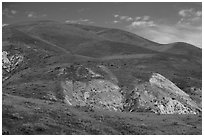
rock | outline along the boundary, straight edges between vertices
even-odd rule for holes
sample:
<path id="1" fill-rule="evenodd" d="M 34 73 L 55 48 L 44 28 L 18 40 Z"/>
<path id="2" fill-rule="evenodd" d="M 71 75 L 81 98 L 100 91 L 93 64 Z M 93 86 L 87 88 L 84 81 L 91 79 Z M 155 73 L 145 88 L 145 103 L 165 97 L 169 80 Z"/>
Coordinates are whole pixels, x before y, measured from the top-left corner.
<path id="1" fill-rule="evenodd" d="M 9 72 L 15 69 L 19 63 L 23 61 L 23 56 L 22 56 L 18 54 L 10 55 L 9 57 L 9 53 L 5 51 L 3 51 L 2 54 L 2 67 L 8 72 Z"/>
<path id="2" fill-rule="evenodd" d="M 109 81 L 100 79 L 94 79 L 94 80 L 87 82 L 88 83 L 78 81 L 74 82 L 70 81 L 62 82 L 62 86 L 64 90 L 65 97 L 65 101 L 70 105 L 77 106 L 77 105 L 82 106 L 90 106 L 95 108 L 99 108 L 113 110 L 118 111 L 116 110 L 121 110 L 123 106 L 122 101 L 122 96 L 119 91 L 121 89 L 116 85 L 114 84 Z"/>
<path id="3" fill-rule="evenodd" d="M 177 95 L 189 97 L 189 95 L 187 94 L 176 86 L 176 85 L 169 80 L 167 79 L 163 76 L 157 73 L 153 73 L 152 77 L 149 79 L 150 84 L 153 85 L 157 86 L 161 88 L 164 88 L 170 92 L 174 94 L 179 94 Z"/>
<path id="4" fill-rule="evenodd" d="M 102 75 L 99 74 L 90 69 L 90 68 L 82 66 L 79 66 L 76 71 L 77 76 L 83 78 L 102 78 Z"/>
<path id="5" fill-rule="evenodd" d="M 120 89 L 118 86 L 107 80 L 102 80 L 98 79 L 100 80 L 93 80 L 89 82 L 86 90 L 88 91 L 89 95 L 88 101 L 92 104 L 93 102 L 93 106 L 96 105 L 102 107 L 108 108 L 110 110 L 121 110 L 123 106 L 122 101 L 123 98 L 120 92 L 119 93 Z"/>
<path id="6" fill-rule="evenodd" d="M 2 131 L 2 135 L 9 135 L 10 133 L 7 129 L 3 128 Z"/>
<path id="7" fill-rule="evenodd" d="M 17 119 L 18 120 L 23 119 L 22 115 L 21 117 L 19 113 L 13 113 L 11 116 L 12 119 Z"/>
<path id="8" fill-rule="evenodd" d="M 57 71 L 59 71 L 58 76 L 68 74 L 65 72 L 65 68 L 61 68 Z"/>
<path id="9" fill-rule="evenodd" d="M 52 92 L 48 93 L 47 95 L 50 101 L 55 101 L 56 103 L 57 99 L 56 96 L 52 94 Z"/>
<path id="10" fill-rule="evenodd" d="M 2 68 L 3 76 L 2 74 L 3 78 L 3 80 L 4 82 L 7 78 L 8 80 L 8 74 L 10 73 L 17 68 L 17 67 L 23 60 L 23 56 L 19 54 L 16 54 L 12 55 L 8 52 L 7 51 L 3 51 L 2 54 Z"/>
<path id="11" fill-rule="evenodd" d="M 109 69 L 104 66 L 97 66 L 101 70 L 98 72 L 103 71 L 101 74 L 95 73 L 92 69 L 79 65 L 77 66 L 73 66 L 73 69 L 66 68 L 70 71 L 63 70 L 64 74 L 66 71 L 68 77 L 63 81 L 61 83 L 64 95 L 65 101 L 68 105 L 77 106 L 87 106 L 95 108 L 112 110 L 117 111 L 124 111 L 135 112 L 133 111 L 142 112 L 153 112 L 159 114 L 197 114 L 201 110 L 195 102 L 191 99 L 189 95 L 179 88 L 173 83 L 167 79 L 163 76 L 157 73 L 153 73 L 148 82 L 137 82 L 137 80 L 133 82 L 135 86 L 134 90 L 126 98 L 125 94 L 120 94 L 122 93 L 121 88 L 117 85 L 118 81 L 117 79 Z"/>
<path id="12" fill-rule="evenodd" d="M 132 93 L 128 102 L 125 106 L 129 106 L 131 112 L 132 111 L 136 111 L 141 110 L 145 111 L 148 110 L 155 113 L 164 114 L 196 114 L 200 112 L 201 110 L 195 102 L 190 98 L 188 94 L 187 94 L 176 86 L 176 85 L 169 80 L 167 79 L 163 76 L 155 72 L 149 80 L 149 82 L 141 83 L 136 84 L 133 93 Z"/>
<path id="13" fill-rule="evenodd" d="M 99 74 L 94 72 L 94 71 L 89 68 L 86 68 L 93 79 L 94 78 L 101 77 L 103 76 Z"/>
<path id="14" fill-rule="evenodd" d="M 158 105 L 160 112 L 158 113 L 165 114 L 196 114 L 196 113 L 187 107 L 186 108 L 183 104 L 176 100 L 171 100 L 173 99 L 169 98 L 167 103 L 164 105 L 165 104 L 160 104 Z"/>

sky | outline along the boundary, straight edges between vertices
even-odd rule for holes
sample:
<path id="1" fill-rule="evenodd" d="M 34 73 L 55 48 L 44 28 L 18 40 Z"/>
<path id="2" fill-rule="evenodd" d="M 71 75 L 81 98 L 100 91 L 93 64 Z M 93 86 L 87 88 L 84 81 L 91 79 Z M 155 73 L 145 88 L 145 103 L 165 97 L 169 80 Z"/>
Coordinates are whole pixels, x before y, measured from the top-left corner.
<path id="1" fill-rule="evenodd" d="M 67 23 L 77 23 L 98 26 L 113 28 L 117 28 L 131 32 L 148 39 L 159 43 L 164 44 L 176 42 L 186 42 L 194 45 L 198 47 L 202 48 L 202 2 L 193 2 L 187 3 L 183 2 L 177 3 L 179 2 L 143 2 L 93 2 L 95 3 L 87 2 L 35 2 L 29 2 L 25 3 L 21 2 L 14 3 L 8 2 L 3 2 L 2 7 L 2 26 L 18 22 L 37 20 L 52 20 Z"/>

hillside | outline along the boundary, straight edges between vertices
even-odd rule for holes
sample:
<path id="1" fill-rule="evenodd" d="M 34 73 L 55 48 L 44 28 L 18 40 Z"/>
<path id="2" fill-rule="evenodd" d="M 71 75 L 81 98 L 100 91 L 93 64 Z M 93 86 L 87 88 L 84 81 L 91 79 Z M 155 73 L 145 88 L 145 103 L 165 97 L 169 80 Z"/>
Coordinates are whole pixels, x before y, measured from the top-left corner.
<path id="1" fill-rule="evenodd" d="M 52 21 L 36 21 L 32 22 L 24 22 L 13 24 L 3 27 L 2 62 L 2 87 L 3 101 L 2 108 L 3 112 L 2 131 L 3 134 L 201 134 L 202 104 L 202 53 L 201 49 L 189 44 L 181 42 L 166 44 L 159 44 L 146 39 L 126 31 L 116 29 L 82 25 L 78 24 L 69 24 Z"/>

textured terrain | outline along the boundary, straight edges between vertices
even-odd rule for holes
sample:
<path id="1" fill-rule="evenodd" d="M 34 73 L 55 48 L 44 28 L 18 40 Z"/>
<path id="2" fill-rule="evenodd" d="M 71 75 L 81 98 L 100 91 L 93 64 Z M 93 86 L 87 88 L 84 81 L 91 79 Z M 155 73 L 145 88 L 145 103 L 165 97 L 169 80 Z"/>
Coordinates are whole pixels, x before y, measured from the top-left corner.
<path id="1" fill-rule="evenodd" d="M 3 134 L 201 134 L 202 96 L 202 68 L 201 49 L 197 48 L 192 45 L 185 43 L 174 43 L 163 45 L 152 42 L 136 35 L 121 30 L 74 24 L 65 24 L 49 21 L 40 21 L 36 22 L 26 22 L 10 25 L 3 27 L 2 67 L 3 87 Z"/>

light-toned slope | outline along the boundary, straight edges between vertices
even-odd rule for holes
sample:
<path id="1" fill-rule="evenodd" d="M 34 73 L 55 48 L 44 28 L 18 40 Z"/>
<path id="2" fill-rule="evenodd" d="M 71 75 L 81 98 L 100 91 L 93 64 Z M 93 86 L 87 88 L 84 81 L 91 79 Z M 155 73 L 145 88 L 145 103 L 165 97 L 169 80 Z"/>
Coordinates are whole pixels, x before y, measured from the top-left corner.
<path id="1" fill-rule="evenodd" d="M 198 107 L 198 106 L 190 97 L 190 96 L 180 89 L 173 83 L 167 79 L 163 76 L 157 73 L 153 73 L 152 77 L 149 80 L 149 82 L 141 83 L 135 83 L 135 88 L 131 95 L 130 103 L 125 104 L 130 107 L 132 104 L 132 109 L 129 110 L 132 111 L 137 111 L 137 109 L 151 110 L 152 111 L 156 113 L 165 114 L 198 114 L 202 109 Z"/>

